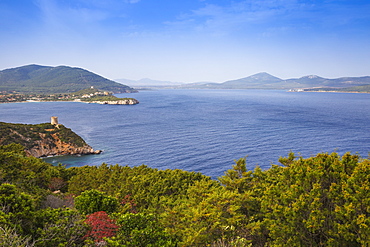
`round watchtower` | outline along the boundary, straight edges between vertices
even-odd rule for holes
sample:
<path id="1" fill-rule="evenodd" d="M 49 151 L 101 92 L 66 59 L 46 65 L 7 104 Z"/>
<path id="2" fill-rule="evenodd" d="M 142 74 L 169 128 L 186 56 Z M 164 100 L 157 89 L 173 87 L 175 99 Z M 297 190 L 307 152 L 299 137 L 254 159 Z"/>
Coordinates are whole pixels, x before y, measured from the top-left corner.
<path id="1" fill-rule="evenodd" d="M 54 125 L 58 125 L 58 117 L 54 116 L 52 116 L 51 119 L 51 124 Z"/>

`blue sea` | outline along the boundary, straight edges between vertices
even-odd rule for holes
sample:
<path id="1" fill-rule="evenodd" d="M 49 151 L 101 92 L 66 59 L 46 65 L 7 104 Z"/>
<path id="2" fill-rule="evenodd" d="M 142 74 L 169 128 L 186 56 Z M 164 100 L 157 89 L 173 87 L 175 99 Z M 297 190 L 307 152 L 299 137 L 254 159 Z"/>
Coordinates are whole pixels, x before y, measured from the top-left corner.
<path id="1" fill-rule="evenodd" d="M 304 157 L 309 157 L 321 152 L 356 153 L 367 159 L 370 148 L 370 94 L 294 92 L 264 90 L 158 90 L 154 91 L 142 91 L 136 94 L 121 94 L 117 97 L 134 97 L 141 102 L 137 105 L 104 105 L 73 102 L 41 102 L 0 104 L 0 121 L 4 122 L 33 124 L 49 122 L 51 116 L 57 116 L 60 123 L 73 130 L 95 149 L 105 150 L 99 155 L 56 157 L 47 158 L 46 161 L 53 164 L 63 163 L 67 166 L 82 166 L 86 165 L 97 166 L 103 163 L 135 166 L 143 164 L 157 169 L 181 169 L 200 172 L 213 178 L 221 177 L 227 169 L 231 169 L 235 160 L 247 156 L 247 167 L 252 170 L 257 164 L 265 170 L 278 162 L 279 157 L 286 156 L 291 151 Z"/>

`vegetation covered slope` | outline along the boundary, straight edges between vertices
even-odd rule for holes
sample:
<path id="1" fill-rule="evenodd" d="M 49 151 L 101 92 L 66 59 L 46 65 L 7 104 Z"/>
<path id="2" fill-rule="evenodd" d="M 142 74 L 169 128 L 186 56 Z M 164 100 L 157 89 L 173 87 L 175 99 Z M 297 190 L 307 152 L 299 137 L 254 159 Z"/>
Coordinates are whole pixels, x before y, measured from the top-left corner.
<path id="1" fill-rule="evenodd" d="M 60 124 L 58 125 L 53 125 L 49 123 L 37 124 L 17 124 L 0 122 L 0 145 L 5 145 L 15 143 L 23 145 L 27 153 L 36 157 L 40 157 L 54 155 L 79 154 L 85 154 L 94 153 L 93 149 L 78 135 L 70 129 Z"/>
<path id="2" fill-rule="evenodd" d="M 26 157 L 21 146 L 14 144 L 0 147 L 0 246 L 240 246 L 368 246 L 370 240 L 370 161 L 348 153 L 344 155 L 322 153 L 310 158 L 295 157 L 291 152 L 288 157 L 279 159 L 282 165 L 274 165 L 269 169 L 264 171 L 257 167 L 254 171 L 247 171 L 245 159 L 241 159 L 217 181 L 198 173 L 175 170 L 157 170 L 145 166 L 133 167 L 103 164 L 99 167 L 91 166 L 67 168 L 60 166 L 55 167 L 33 157 Z"/>
<path id="3" fill-rule="evenodd" d="M 346 77 L 330 79 L 321 77 L 314 75 L 305 76 L 300 78 L 296 78 L 288 79 L 284 80 L 271 75 L 267 73 L 263 72 L 243 78 L 228 81 L 221 83 L 203 83 L 185 84 L 178 87 L 183 88 L 195 88 L 222 89 L 291 89 L 314 88 L 344 88 L 357 86 L 361 86 L 370 84 L 370 76 L 356 77 Z"/>
<path id="4" fill-rule="evenodd" d="M 341 89 L 338 90 L 349 92 L 363 92 L 370 93 L 370 83 L 369 85 L 365 85 L 361 86 L 352 87 Z"/>
<path id="5" fill-rule="evenodd" d="M 71 93 L 64 93 L 42 94 L 30 94 L 12 93 L 0 92 L 0 103 L 28 102 L 31 101 L 35 102 L 50 101 L 66 101 L 89 102 L 99 102 L 103 103 L 109 101 L 119 102 L 121 104 L 137 104 L 140 102 L 133 98 L 119 98 L 114 95 L 110 92 L 99 90 L 95 88 L 86 89 Z"/>
<path id="6" fill-rule="evenodd" d="M 370 84 L 368 85 L 358 86 L 342 88 L 320 88 L 306 89 L 303 91 L 314 91 L 319 92 L 317 91 L 324 92 L 351 92 L 366 93 L 370 93 Z"/>
<path id="7" fill-rule="evenodd" d="M 65 66 L 59 66 L 55 67 L 35 65 L 27 65 L 21 67 L 13 68 L 0 71 L 0 91 L 16 91 L 22 93 L 62 93 L 75 92 L 93 86 L 98 89 L 116 93 L 137 92 L 128 86 L 112 81 L 84 69 Z"/>

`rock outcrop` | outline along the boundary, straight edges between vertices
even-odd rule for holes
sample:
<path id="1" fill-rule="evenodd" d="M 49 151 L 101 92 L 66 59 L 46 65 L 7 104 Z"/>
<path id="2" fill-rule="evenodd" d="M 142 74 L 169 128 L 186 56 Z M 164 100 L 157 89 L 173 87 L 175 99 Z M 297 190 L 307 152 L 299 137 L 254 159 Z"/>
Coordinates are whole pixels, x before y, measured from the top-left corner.
<path id="1" fill-rule="evenodd" d="M 35 146 L 29 149 L 26 149 L 26 153 L 35 157 L 59 156 L 62 155 L 79 155 L 96 154 L 100 153 L 99 150 L 94 150 L 90 145 L 86 144 L 82 146 L 79 146 L 74 143 L 68 143 L 63 141 L 59 138 L 57 134 L 51 134 L 51 138 L 45 135 L 40 133 L 41 140 L 34 141 Z"/>
<path id="2" fill-rule="evenodd" d="M 52 125 L 47 123 L 34 125 L 26 124 L 19 124 L 1 123 L 0 121 L 0 130 L 1 134 L 0 141 L 0 145 L 6 145 L 12 143 L 18 143 L 24 146 L 27 154 L 36 157 L 41 157 L 65 155 L 77 155 L 98 154 L 102 152 L 101 150 L 95 150 L 89 145 L 79 136 L 70 129 L 60 124 L 56 125 Z"/>
<path id="3" fill-rule="evenodd" d="M 92 101 L 88 103 L 91 103 L 103 104 L 116 105 L 134 105 L 139 103 L 139 101 L 135 99 L 127 99 L 123 100 L 118 100 L 114 101 L 116 100 L 110 101 Z"/>

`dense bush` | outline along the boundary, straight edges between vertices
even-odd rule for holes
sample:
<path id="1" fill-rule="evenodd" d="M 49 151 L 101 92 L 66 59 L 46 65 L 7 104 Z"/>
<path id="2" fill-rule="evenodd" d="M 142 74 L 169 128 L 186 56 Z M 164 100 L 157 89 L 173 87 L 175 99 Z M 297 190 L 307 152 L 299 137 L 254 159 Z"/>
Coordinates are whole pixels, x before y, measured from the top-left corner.
<path id="1" fill-rule="evenodd" d="M 310 158 L 295 157 L 293 153 L 284 158 L 279 158 L 281 165 L 275 165 L 264 171 L 257 167 L 253 170 L 247 169 L 246 158 L 241 159 L 217 181 L 198 173 L 175 170 L 159 170 L 143 166 L 133 167 L 103 164 L 99 167 L 76 167 L 67 169 L 62 166 L 53 166 L 33 157 L 26 157 L 22 146 L 13 144 L 0 147 L 0 246 L 77 246 L 263 246 L 367 246 L 370 242 L 370 161 L 348 153 L 343 155 L 322 153 Z"/>
<path id="2" fill-rule="evenodd" d="M 83 139 L 70 129 L 60 124 L 58 126 L 54 126 L 49 123 L 35 124 L 17 124 L 0 122 L 0 145 L 6 145 L 10 144 L 15 143 L 23 145 L 26 149 L 30 149 L 39 143 L 37 142 L 47 138 L 51 140 L 55 140 L 51 135 L 56 135 L 60 140 L 66 143 L 70 143 L 74 144 L 79 147 L 82 147 L 86 145 L 86 143 Z"/>

